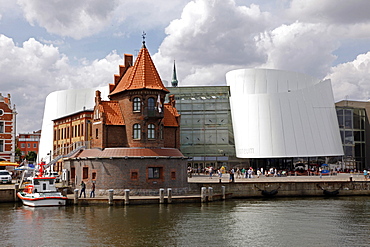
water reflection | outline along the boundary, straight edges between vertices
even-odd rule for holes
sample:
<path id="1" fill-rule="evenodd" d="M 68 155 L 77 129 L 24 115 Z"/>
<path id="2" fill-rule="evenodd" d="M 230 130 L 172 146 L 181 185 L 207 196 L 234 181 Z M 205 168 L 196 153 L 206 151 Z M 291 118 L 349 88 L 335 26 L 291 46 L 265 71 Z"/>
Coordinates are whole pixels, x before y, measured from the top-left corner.
<path id="1" fill-rule="evenodd" d="M 88 207 L 31 208 L 15 204 L 0 204 L 2 219 L 0 230 L 3 234 L 2 242 L 3 246 L 105 246 L 258 246 L 367 246 L 370 241 L 370 204 L 367 197 L 339 197 L 327 199 L 320 198 L 249 200 L 235 200 L 202 204 L 144 205 L 133 205 L 125 207 L 94 206 Z"/>

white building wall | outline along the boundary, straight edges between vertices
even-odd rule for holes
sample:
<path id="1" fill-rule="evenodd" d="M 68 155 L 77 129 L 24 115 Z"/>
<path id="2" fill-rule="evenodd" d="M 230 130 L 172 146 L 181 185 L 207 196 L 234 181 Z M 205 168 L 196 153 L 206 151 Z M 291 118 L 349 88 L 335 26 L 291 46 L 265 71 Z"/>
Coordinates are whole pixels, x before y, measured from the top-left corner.
<path id="1" fill-rule="evenodd" d="M 307 75 L 298 73 L 278 70 L 260 69 L 241 69 L 228 72 L 225 77 L 230 88 L 231 95 L 230 102 L 236 150 L 236 157 L 241 158 L 271 158 L 294 157 L 335 156 L 344 155 L 341 142 L 330 80 L 321 81 Z"/>
<path id="2" fill-rule="evenodd" d="M 108 100 L 109 88 L 107 85 L 106 87 L 102 87 L 82 89 L 74 89 L 58 91 L 50 93 L 46 98 L 45 102 L 44 117 L 43 115 L 42 129 L 39 147 L 38 156 L 39 159 L 44 158 L 50 159 L 46 156 L 53 148 L 53 120 L 82 110 L 85 106 L 85 109 L 93 109 L 95 104 L 95 91 L 97 90 L 101 91 L 101 96 L 103 100 Z"/>

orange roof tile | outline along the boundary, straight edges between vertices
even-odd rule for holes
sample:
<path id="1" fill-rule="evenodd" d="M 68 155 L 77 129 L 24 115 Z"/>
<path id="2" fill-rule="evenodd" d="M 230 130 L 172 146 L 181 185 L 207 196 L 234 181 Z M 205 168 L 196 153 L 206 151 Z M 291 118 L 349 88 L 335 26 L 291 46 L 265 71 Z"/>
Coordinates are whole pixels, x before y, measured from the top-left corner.
<path id="1" fill-rule="evenodd" d="M 93 157 L 101 158 L 105 158 L 116 157 L 114 158 L 123 157 L 166 157 L 183 158 L 184 156 L 178 149 L 170 148 L 157 148 L 153 149 L 147 148 L 107 148 L 103 150 L 97 149 L 86 149 L 71 158 L 95 158 Z"/>
<path id="2" fill-rule="evenodd" d="M 99 107 L 100 112 L 105 115 L 105 124 L 108 125 L 124 125 L 125 123 L 119 105 L 117 101 L 102 101 Z"/>
<path id="3" fill-rule="evenodd" d="M 129 68 L 113 90 L 110 94 L 111 95 L 127 90 L 145 89 L 149 89 L 162 90 L 166 92 L 169 92 L 163 84 L 149 53 L 144 44 L 141 49 L 135 62 L 134 66 Z"/>
<path id="4" fill-rule="evenodd" d="M 178 118 L 180 115 L 177 110 L 177 109 L 172 106 L 171 104 L 167 103 L 165 103 L 164 106 L 164 126 L 171 127 L 178 127 L 179 125 Z"/>

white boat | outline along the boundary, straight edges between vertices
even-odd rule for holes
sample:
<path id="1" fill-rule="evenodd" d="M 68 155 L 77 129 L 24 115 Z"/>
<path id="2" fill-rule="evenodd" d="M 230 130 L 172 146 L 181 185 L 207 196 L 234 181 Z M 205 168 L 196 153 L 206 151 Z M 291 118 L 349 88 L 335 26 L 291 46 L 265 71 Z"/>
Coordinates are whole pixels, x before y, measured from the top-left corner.
<path id="1" fill-rule="evenodd" d="M 62 206 L 66 205 L 67 197 L 63 196 L 61 192 L 57 191 L 55 184 L 55 177 L 31 177 L 31 184 L 28 184 L 22 192 L 18 192 L 17 195 L 22 201 L 24 205 L 35 207 L 44 206 Z"/>

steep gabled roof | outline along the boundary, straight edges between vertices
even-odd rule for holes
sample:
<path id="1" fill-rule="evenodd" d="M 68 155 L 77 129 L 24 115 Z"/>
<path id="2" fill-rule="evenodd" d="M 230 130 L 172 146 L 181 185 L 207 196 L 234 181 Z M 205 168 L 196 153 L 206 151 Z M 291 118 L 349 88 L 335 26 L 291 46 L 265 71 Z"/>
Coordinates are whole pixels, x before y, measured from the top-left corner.
<path id="1" fill-rule="evenodd" d="M 99 111 L 104 115 L 105 119 L 105 124 L 108 125 L 125 125 L 125 124 L 119 105 L 117 101 L 102 101 L 99 106 Z"/>
<path id="2" fill-rule="evenodd" d="M 148 89 L 161 90 L 166 92 L 170 92 L 164 86 L 148 51 L 144 43 L 140 51 L 133 67 L 130 67 L 123 76 L 110 95 L 116 94 L 126 90 Z"/>
<path id="3" fill-rule="evenodd" d="M 171 104 L 167 103 L 165 103 L 164 106 L 164 126 L 169 127 L 178 127 L 179 125 L 178 117 L 180 116 L 176 108 L 174 108 Z"/>

